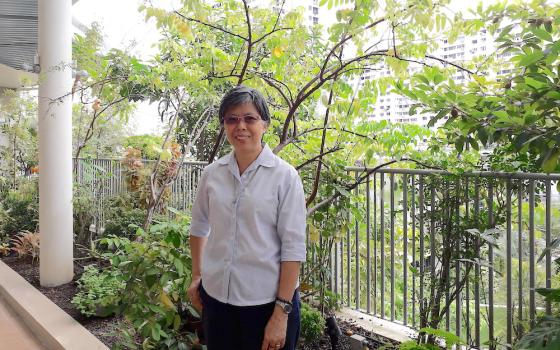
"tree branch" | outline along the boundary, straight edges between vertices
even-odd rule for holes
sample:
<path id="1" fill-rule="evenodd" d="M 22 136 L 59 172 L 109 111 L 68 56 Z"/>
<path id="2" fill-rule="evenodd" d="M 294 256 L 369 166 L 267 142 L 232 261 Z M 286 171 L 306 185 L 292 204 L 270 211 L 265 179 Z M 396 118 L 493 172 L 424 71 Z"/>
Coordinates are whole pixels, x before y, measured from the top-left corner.
<path id="1" fill-rule="evenodd" d="M 449 61 L 433 56 L 429 55 L 424 56 L 429 59 L 435 60 L 440 62 L 441 63 L 450 65 L 462 71 L 464 71 L 471 75 L 475 75 L 476 74 L 472 71 L 459 65 Z"/>
<path id="2" fill-rule="evenodd" d="M 257 75 L 262 79 L 270 86 L 276 90 L 282 97 L 286 103 L 289 109 L 292 105 L 293 101 L 291 100 L 292 96 L 291 92 L 289 89 L 286 85 L 286 84 L 278 80 L 263 73 L 257 72 L 253 72 Z M 280 84 L 284 86 L 288 91 L 288 93 L 290 97 L 287 96 L 278 84 Z"/>
<path id="3" fill-rule="evenodd" d="M 333 81 L 330 89 L 327 107 L 325 113 L 323 125 L 323 129 L 321 143 L 319 155 L 319 159 L 321 161 L 324 151 L 326 140 L 327 127 L 330 113 L 330 109 L 334 95 L 334 81 Z M 317 165 L 312 191 L 310 195 L 306 201 L 306 206 L 309 206 L 314 200 L 317 194 L 319 185 L 322 166 L 323 162 L 319 161 Z M 294 136 L 296 135 L 294 132 Z"/>
<path id="4" fill-rule="evenodd" d="M 322 153 L 314 157 L 295 167 L 296 170 L 300 170 L 301 169 L 307 165 L 312 163 L 318 160 L 324 156 L 325 155 L 336 152 L 344 148 L 338 146 L 334 148 L 333 148 Z"/>
<path id="5" fill-rule="evenodd" d="M 246 40 L 247 42 L 247 49 L 245 61 L 240 74 L 238 81 L 238 85 L 241 85 L 244 79 L 244 76 L 246 72 L 251 56 L 252 48 L 254 43 L 252 41 L 252 32 L 251 23 L 248 4 L 247 5 L 247 0 L 243 0 L 244 7 L 247 27 L 248 32 L 248 36 Z"/>
<path id="6" fill-rule="evenodd" d="M 368 178 L 368 176 L 389 165 L 396 163 L 408 161 L 416 163 L 430 169 L 437 169 L 441 170 L 441 168 L 430 166 L 416 160 L 407 158 L 405 158 L 398 160 L 392 160 L 374 167 L 375 168 L 368 169 L 364 167 L 365 174 L 364 174 L 357 179 L 355 183 L 345 186 L 345 188 L 349 193 L 353 190 L 366 179 Z M 329 204 L 342 194 L 337 190 L 334 194 L 315 205 L 307 210 L 307 216 L 309 216 L 322 207 Z"/>
<path id="7" fill-rule="evenodd" d="M 173 12 L 182 18 L 186 20 L 191 22 L 195 22 L 208 27 L 218 30 L 222 32 L 241 39 L 245 41 L 248 41 L 248 39 L 238 34 L 232 32 L 224 28 L 208 23 L 198 20 L 193 18 L 187 17 L 176 10 Z"/>
<path id="8" fill-rule="evenodd" d="M 214 160 L 218 152 L 223 140 L 224 136 L 224 128 L 223 124 L 221 124 L 219 133 L 215 141 L 214 146 L 211 153 L 210 154 L 208 159 L 208 163 L 212 163 Z"/>

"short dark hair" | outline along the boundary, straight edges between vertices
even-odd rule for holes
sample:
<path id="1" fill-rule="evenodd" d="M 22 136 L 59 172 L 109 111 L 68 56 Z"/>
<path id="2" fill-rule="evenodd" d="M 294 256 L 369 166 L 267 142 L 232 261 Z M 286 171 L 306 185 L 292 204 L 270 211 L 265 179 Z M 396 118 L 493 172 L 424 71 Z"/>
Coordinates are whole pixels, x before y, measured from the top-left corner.
<path id="1" fill-rule="evenodd" d="M 241 85 L 239 85 L 228 91 L 224 96 L 221 101 L 219 109 L 219 120 L 223 125 L 225 114 L 228 109 L 234 106 L 246 103 L 253 103 L 259 114 L 262 120 L 268 124 L 270 121 L 270 113 L 265 99 L 261 93 L 257 90 L 252 88 Z"/>

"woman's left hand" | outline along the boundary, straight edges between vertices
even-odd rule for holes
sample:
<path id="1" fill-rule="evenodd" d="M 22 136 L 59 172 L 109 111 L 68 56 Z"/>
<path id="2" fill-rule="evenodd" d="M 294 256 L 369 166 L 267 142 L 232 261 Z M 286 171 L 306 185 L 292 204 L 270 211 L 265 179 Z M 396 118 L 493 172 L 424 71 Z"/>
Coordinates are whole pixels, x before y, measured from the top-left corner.
<path id="1" fill-rule="evenodd" d="M 286 339 L 288 315 L 283 312 L 279 307 L 275 306 L 274 311 L 265 328 L 264 337 L 262 345 L 261 350 L 277 350 L 283 348 Z"/>

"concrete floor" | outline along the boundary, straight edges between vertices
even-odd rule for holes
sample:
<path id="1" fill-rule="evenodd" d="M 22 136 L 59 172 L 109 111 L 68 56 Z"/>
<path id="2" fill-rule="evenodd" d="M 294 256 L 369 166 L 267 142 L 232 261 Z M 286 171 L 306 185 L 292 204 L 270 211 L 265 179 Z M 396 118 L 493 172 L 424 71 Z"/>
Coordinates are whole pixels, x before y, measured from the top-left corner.
<path id="1" fill-rule="evenodd" d="M 45 350 L 45 349 L 26 326 L 23 323 L 19 318 L 7 304 L 4 299 L 0 298 L 0 349 L 13 350 Z"/>

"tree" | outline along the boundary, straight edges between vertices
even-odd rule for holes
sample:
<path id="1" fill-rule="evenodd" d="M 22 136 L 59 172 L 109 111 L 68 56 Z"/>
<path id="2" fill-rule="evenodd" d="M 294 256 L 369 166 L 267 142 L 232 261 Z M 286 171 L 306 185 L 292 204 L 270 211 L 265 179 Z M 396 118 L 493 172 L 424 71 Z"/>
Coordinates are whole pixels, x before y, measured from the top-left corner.
<path id="1" fill-rule="evenodd" d="M 427 65 L 444 61 L 428 54 L 428 49 L 436 44 L 436 40 L 430 38 L 430 30 L 451 27 L 451 19 L 441 11 L 445 1 L 433 4 L 415 1 L 392 2 L 385 7 L 374 1 L 356 1 L 337 12 L 337 22 L 328 31 L 328 36 L 323 38 L 321 26 L 304 27 L 300 11 L 283 12 L 281 2 L 274 11 L 260 8 L 252 8 L 247 2 L 227 1 L 211 5 L 196 1 L 185 1 L 182 8 L 171 12 L 151 7 L 142 7 L 148 18 L 155 17 L 168 39 L 160 46 L 166 49 L 166 64 L 180 63 L 183 67 L 182 72 L 173 72 L 185 75 L 185 84 L 196 86 L 195 91 L 201 91 L 219 97 L 223 91 L 222 87 L 243 84 L 260 88 L 268 97 L 272 107 L 271 132 L 266 138 L 275 151 L 300 169 L 309 193 L 308 201 L 309 214 L 330 203 L 357 184 L 356 180 L 341 181 L 341 185 L 325 198 L 319 189 L 324 183 L 320 180 L 329 170 L 339 174 L 343 164 L 354 164 L 357 160 L 370 162 L 374 153 L 367 151 L 373 135 L 361 135 L 353 131 L 357 120 L 366 120 L 365 115 L 379 92 L 385 93 L 389 79 L 381 79 L 363 84 L 356 84 L 363 73 L 387 64 L 395 74 L 405 74 L 405 68 L 411 62 Z M 213 160 L 224 139 L 221 129 L 209 159 Z M 425 43 L 411 42 L 412 37 L 426 39 Z M 331 161 L 338 166 L 336 170 L 323 164 Z M 369 42 L 371 37 L 379 37 L 379 41 Z M 357 181 L 365 181 L 365 174 Z"/>
<path id="2" fill-rule="evenodd" d="M 17 189 L 17 178 L 23 174 L 28 175 L 37 171 L 38 157 L 37 142 L 37 126 L 35 121 L 37 110 L 37 103 L 35 98 L 27 91 L 18 92 L 14 91 L 6 91 L 4 99 L 5 102 L 0 105 L 0 120 L 4 120 L 0 127 L 0 132 L 5 138 L 5 144 L 0 144 L 0 153 L 2 161 L 0 161 L 1 172 L 11 177 L 12 187 Z"/>
<path id="3" fill-rule="evenodd" d="M 432 123 L 442 119 L 446 120 L 444 127 L 448 140 L 460 152 L 469 146 L 475 149 L 482 147 L 493 148 L 495 156 L 503 159 L 514 157 L 519 169 L 552 172 L 560 172 L 560 94 L 558 90 L 560 75 L 558 55 L 560 51 L 559 29 L 560 19 L 560 6 L 543 0 L 510 4 L 498 3 L 484 8 L 480 5 L 476 13 L 480 18 L 467 22 L 472 27 L 478 28 L 487 23 L 486 27 L 491 34 L 495 35 L 499 49 L 476 65 L 476 73 L 467 84 L 459 85 L 435 70 L 428 69 L 412 78 L 408 85 L 398 84 L 403 93 L 419 102 L 417 107 L 433 115 Z M 509 74 L 500 76 L 497 72 L 504 69 L 511 70 Z"/>
<path id="4" fill-rule="evenodd" d="M 124 51 L 113 49 L 106 54 L 102 53 L 102 32 L 100 26 L 94 23 L 84 36 L 75 35 L 73 42 L 73 56 L 76 62 L 76 72 L 72 91 L 68 93 L 79 98 L 79 104 L 73 106 L 73 123 L 75 170 L 78 163 L 78 159 L 82 153 L 91 154 L 97 157 L 101 156 L 114 155 L 114 150 L 124 135 L 124 126 L 134 109 L 134 102 L 138 100 L 134 92 L 125 90 L 130 88 L 129 84 L 125 84 L 130 69 L 138 60 L 130 56 Z"/>

